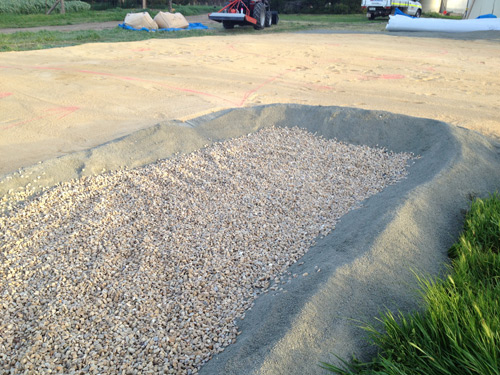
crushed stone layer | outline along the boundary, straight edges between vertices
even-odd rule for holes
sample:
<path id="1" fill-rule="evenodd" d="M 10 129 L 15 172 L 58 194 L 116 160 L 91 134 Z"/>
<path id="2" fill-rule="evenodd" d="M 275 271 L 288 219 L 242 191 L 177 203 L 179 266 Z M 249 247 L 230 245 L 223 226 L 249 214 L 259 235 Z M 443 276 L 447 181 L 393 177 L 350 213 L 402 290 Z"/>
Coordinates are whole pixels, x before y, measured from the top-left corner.
<path id="1" fill-rule="evenodd" d="M 195 374 L 205 362 L 237 339 L 237 319 L 243 319 L 257 296 L 270 290 L 277 291 L 294 277 L 308 277 L 289 273 L 286 269 L 301 258 L 319 235 L 325 235 L 334 228 L 338 219 L 365 199 L 406 176 L 406 167 L 414 155 L 327 140 L 299 128 L 267 128 L 249 135 L 219 143 L 192 153 L 131 170 L 124 169 L 60 184 L 0 218 L 0 372 L 9 374 L 40 373 Z"/>

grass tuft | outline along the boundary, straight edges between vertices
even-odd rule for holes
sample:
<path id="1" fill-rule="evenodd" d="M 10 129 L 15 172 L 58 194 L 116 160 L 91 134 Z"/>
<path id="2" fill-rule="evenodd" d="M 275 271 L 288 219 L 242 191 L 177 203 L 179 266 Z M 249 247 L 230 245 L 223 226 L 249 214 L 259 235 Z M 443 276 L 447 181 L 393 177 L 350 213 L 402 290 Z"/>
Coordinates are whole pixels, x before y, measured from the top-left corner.
<path id="1" fill-rule="evenodd" d="M 452 258 L 449 277 L 442 279 L 433 280 L 419 278 L 425 305 L 423 311 L 406 315 L 401 313 L 394 315 L 387 311 L 380 319 L 384 326 L 384 332 L 379 332 L 372 325 L 364 328 L 369 332 L 371 341 L 379 348 L 378 356 L 370 363 L 348 362 L 341 359 L 342 367 L 322 363 L 321 367 L 340 375 L 366 375 L 370 374 L 393 375 L 500 375 L 500 283 L 500 196 L 497 192 L 486 199 L 476 199 L 471 205 L 465 221 L 463 233 L 449 251 Z"/>

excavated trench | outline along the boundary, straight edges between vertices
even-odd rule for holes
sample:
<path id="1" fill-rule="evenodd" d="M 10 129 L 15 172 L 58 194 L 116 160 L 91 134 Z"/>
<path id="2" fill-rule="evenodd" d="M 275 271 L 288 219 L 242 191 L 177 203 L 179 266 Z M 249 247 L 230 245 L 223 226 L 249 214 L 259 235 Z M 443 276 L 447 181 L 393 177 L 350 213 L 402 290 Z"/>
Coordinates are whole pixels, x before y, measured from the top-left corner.
<path id="1" fill-rule="evenodd" d="M 379 313 L 385 309 L 407 311 L 418 308 L 417 283 L 413 272 L 434 276 L 442 273 L 447 260 L 446 251 L 458 235 L 462 222 L 462 211 L 467 208 L 471 196 L 484 196 L 500 187 L 499 144 L 477 133 L 433 120 L 341 107 L 286 105 L 279 104 L 222 111 L 184 122 L 168 121 L 89 150 L 45 161 L 1 178 L 1 192 L 6 219 L 0 222 L 7 227 L 9 211 L 19 202 L 40 190 L 39 186 L 50 187 L 62 182 L 124 168 L 130 169 L 200 150 L 213 143 L 246 135 L 267 127 L 299 127 L 326 139 L 334 139 L 349 144 L 382 148 L 395 153 L 411 153 L 416 156 L 408 166 L 408 176 L 362 202 L 359 207 L 342 216 L 332 232 L 316 239 L 315 243 L 305 255 L 288 269 L 289 274 L 296 275 L 277 289 L 261 294 L 238 324 L 239 335 L 236 341 L 201 367 L 200 374 L 319 374 L 323 372 L 318 365 L 320 361 L 337 362 L 332 353 L 348 359 L 353 354 L 364 360 L 374 353 L 356 321 L 374 322 Z M 37 183 L 28 183 L 34 177 Z"/>

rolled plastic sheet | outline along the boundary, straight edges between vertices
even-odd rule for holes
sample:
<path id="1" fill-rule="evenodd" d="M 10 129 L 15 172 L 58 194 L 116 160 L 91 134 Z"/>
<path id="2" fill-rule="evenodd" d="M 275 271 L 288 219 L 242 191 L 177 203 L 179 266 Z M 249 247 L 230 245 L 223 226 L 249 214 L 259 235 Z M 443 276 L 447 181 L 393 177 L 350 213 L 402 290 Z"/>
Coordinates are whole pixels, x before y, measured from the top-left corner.
<path id="1" fill-rule="evenodd" d="M 386 27 L 386 30 L 391 31 L 410 31 L 445 32 L 468 32 L 481 31 L 500 30 L 500 19 L 496 18 L 466 19 L 468 20 L 454 20 L 430 18 L 414 18 L 403 15 L 395 15 L 393 16 L 389 16 L 389 21 Z"/>

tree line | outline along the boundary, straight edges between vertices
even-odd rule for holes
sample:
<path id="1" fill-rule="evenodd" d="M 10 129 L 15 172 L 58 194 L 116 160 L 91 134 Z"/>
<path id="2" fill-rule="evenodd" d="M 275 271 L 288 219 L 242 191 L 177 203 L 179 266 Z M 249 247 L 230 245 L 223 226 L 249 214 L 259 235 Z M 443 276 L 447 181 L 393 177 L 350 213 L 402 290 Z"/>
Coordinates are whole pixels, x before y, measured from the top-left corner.
<path id="1" fill-rule="evenodd" d="M 298 13 L 321 14 L 347 14 L 358 13 L 361 11 L 360 0 L 271 0 L 271 6 L 273 10 L 277 10 L 281 13 Z M 145 4 L 147 8 L 157 9 L 162 8 L 168 8 L 169 4 L 169 0 L 82 0 L 91 5 L 92 9 L 106 9 L 119 7 L 126 8 L 142 8 Z M 222 6 L 227 3 L 227 0 L 174 0 L 174 4 L 185 5 L 212 5 L 217 7 Z"/>

